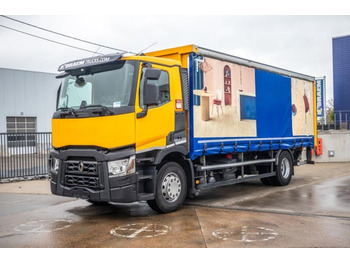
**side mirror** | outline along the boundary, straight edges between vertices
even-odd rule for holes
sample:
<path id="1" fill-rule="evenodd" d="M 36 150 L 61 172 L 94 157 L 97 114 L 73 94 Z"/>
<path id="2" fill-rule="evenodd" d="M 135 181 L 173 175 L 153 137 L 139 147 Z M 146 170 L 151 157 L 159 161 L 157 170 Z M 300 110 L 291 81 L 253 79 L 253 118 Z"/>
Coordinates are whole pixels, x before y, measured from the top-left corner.
<path id="1" fill-rule="evenodd" d="M 147 80 L 158 80 L 160 76 L 161 72 L 161 70 L 159 69 L 149 68 L 145 70 L 145 82 L 146 84 Z"/>
<path id="2" fill-rule="evenodd" d="M 143 94 L 144 105 L 148 106 L 153 105 L 158 105 L 159 103 L 159 87 L 157 84 L 153 83 L 146 83 L 144 87 Z"/>
<path id="3" fill-rule="evenodd" d="M 154 105 L 158 105 L 159 103 L 160 98 L 159 85 L 155 83 L 150 83 L 149 80 L 158 80 L 160 76 L 162 70 L 158 69 L 149 68 L 145 70 L 144 80 L 143 97 L 143 101 L 144 107 L 142 111 L 137 114 L 137 118 L 141 118 L 146 116 L 148 111 L 148 106 Z"/>

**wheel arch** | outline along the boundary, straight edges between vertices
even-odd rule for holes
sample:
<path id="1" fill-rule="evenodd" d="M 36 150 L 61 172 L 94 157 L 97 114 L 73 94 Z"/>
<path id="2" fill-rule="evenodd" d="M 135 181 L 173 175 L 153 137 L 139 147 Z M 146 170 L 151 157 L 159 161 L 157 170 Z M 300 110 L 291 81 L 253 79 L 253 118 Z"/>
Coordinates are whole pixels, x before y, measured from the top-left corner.
<path id="1" fill-rule="evenodd" d="M 154 164 L 155 163 L 157 166 L 157 170 L 159 170 L 165 163 L 170 162 L 176 162 L 184 169 L 187 180 L 187 197 L 191 197 L 195 194 L 194 181 L 194 170 L 192 162 L 188 157 L 188 153 L 187 149 L 183 146 L 173 146 L 175 147 L 167 148 L 157 153 Z"/>
<path id="2" fill-rule="evenodd" d="M 177 145 L 179 146 L 175 146 L 163 149 L 158 152 L 157 153 L 154 160 L 154 164 L 157 165 L 161 164 L 163 161 L 173 156 L 176 158 L 184 158 L 188 155 L 188 151 L 186 147 L 181 145 Z"/>
<path id="3" fill-rule="evenodd" d="M 294 156 L 291 150 L 289 149 L 285 149 L 283 150 L 278 150 L 275 157 L 275 165 L 278 165 L 279 159 L 280 154 L 283 152 L 288 152 L 291 158 L 293 166 L 295 163 L 295 161 Z"/>

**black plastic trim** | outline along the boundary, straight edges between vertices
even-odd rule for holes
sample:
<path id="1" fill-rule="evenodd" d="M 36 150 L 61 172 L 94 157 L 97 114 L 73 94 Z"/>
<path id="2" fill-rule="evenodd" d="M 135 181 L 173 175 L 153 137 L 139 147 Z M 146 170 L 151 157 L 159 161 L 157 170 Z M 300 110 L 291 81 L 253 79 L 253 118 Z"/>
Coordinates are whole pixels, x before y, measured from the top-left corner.
<path id="1" fill-rule="evenodd" d="M 190 108 L 190 98 L 189 85 L 188 72 L 186 68 L 179 68 L 180 72 L 181 82 L 182 88 L 183 106 L 184 110 L 189 110 Z"/>
<path id="2" fill-rule="evenodd" d="M 92 150 L 69 150 L 59 153 L 55 151 L 50 152 L 52 156 L 62 160 L 58 174 L 50 171 L 52 179 L 51 180 L 51 190 L 53 194 L 70 197 L 75 197 L 79 198 L 105 202 L 118 202 L 129 203 L 137 201 L 138 197 L 137 188 L 138 179 L 139 175 L 136 173 L 120 177 L 109 177 L 107 161 L 125 157 L 134 154 L 135 150 L 124 150 L 121 152 L 116 152 L 105 154 Z M 98 177 L 102 185 L 98 188 L 89 188 L 81 186 L 66 186 L 64 180 L 66 173 L 66 161 L 69 156 L 81 157 L 82 159 L 87 156 L 92 156 L 96 158 L 99 168 L 98 173 Z"/>
<path id="3" fill-rule="evenodd" d="M 178 112 L 179 111 L 175 112 L 175 132 L 184 131 L 185 131 L 185 113 L 184 111 Z"/>
<path id="4" fill-rule="evenodd" d="M 147 116 L 148 110 L 148 106 L 146 105 L 144 105 L 143 110 L 141 112 L 137 113 L 136 117 L 138 118 L 136 119 L 142 118 L 146 116 Z"/>
<path id="5" fill-rule="evenodd" d="M 61 160 L 65 161 L 70 157 L 77 157 L 75 156 L 84 157 L 91 157 L 93 158 L 97 161 L 111 161 L 129 157 L 132 155 L 135 155 L 135 149 L 133 148 L 126 148 L 128 149 L 119 150 L 114 152 L 104 153 L 96 150 L 90 149 L 74 149 L 62 150 L 61 152 L 54 150 L 53 149 L 50 153 L 51 156 Z"/>
<path id="6" fill-rule="evenodd" d="M 82 109 L 78 109 L 74 110 L 75 114 L 76 115 L 68 113 L 70 111 L 58 111 L 54 112 L 52 119 L 71 118 L 75 119 L 78 118 L 82 118 L 101 117 L 105 117 L 124 114 L 133 113 L 135 112 L 135 107 L 133 106 L 125 106 L 123 107 L 118 108 L 108 107 L 108 108 L 112 113 L 113 114 L 108 113 L 107 115 L 103 115 L 102 113 L 103 109 L 102 111 L 99 107 L 94 108 Z"/>
<path id="7" fill-rule="evenodd" d="M 158 65 L 171 68 L 173 67 L 177 67 L 181 68 L 181 65 L 167 65 L 165 64 L 152 62 L 143 60 L 137 60 L 143 63 L 151 63 L 152 65 L 155 64 L 153 65 Z M 133 60 L 129 60 L 127 61 L 131 61 Z"/>
<path id="8" fill-rule="evenodd" d="M 56 110 L 58 108 L 59 98 L 60 90 L 61 92 L 62 82 L 59 86 L 58 91 L 57 89 L 56 100 Z"/>
<path id="9" fill-rule="evenodd" d="M 179 153 L 183 155 L 184 157 L 188 155 L 189 152 L 188 152 L 187 148 L 183 145 L 178 145 L 174 146 L 171 147 L 167 148 L 166 148 L 158 152 L 155 158 L 154 164 L 159 165 L 162 161 L 168 154 L 173 153 Z"/>

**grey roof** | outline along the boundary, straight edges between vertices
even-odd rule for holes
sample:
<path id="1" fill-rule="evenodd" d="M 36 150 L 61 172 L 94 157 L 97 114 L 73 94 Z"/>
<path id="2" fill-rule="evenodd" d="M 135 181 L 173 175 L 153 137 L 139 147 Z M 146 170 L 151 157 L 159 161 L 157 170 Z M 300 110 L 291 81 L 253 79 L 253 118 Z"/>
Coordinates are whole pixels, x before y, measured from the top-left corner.
<path id="1" fill-rule="evenodd" d="M 198 47 L 198 51 L 201 55 L 212 58 L 225 61 L 234 63 L 267 71 L 276 73 L 287 76 L 309 81 L 315 81 L 315 77 L 295 72 L 277 67 L 257 62 L 239 57 L 223 53 L 208 49 L 200 47 Z"/>

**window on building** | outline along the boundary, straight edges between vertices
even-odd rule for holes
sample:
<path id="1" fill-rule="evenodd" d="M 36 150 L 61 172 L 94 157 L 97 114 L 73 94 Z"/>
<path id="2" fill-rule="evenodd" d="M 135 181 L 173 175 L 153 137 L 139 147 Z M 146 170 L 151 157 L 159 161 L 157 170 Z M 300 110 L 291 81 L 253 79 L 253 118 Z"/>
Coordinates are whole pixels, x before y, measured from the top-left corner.
<path id="1" fill-rule="evenodd" d="M 21 147 L 36 146 L 36 134 L 35 136 L 36 128 L 36 117 L 7 117 L 6 119 L 8 136 L 7 137 L 8 147 Z"/>

